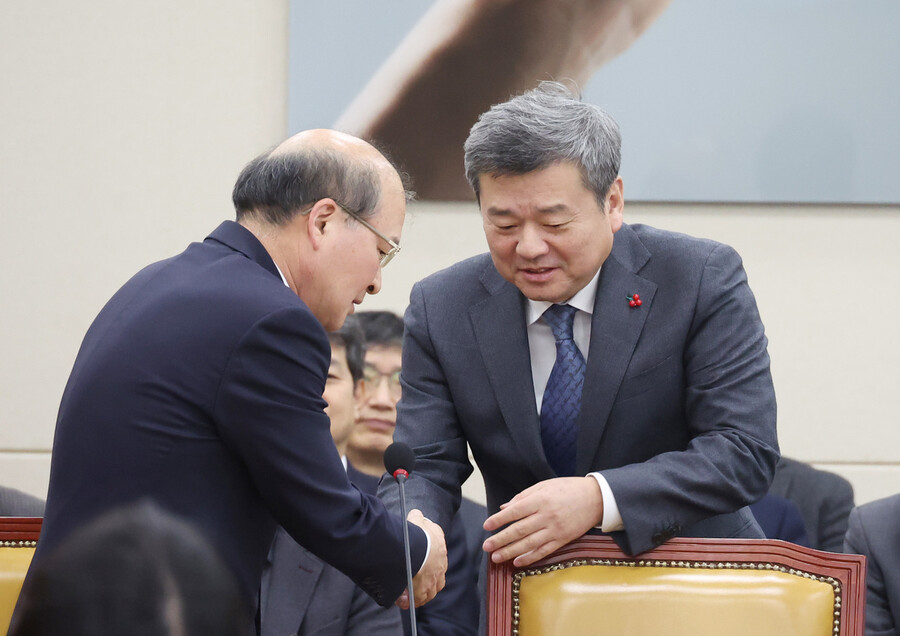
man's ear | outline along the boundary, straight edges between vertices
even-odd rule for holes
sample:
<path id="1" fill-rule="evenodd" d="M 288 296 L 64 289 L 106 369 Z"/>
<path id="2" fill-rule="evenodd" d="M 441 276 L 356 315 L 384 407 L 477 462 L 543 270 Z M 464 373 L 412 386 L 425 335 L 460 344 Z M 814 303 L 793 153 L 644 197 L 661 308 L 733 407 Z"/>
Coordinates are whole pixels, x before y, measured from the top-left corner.
<path id="1" fill-rule="evenodd" d="M 338 219 L 338 215 L 339 209 L 334 202 L 326 198 L 318 201 L 308 213 L 304 216 L 306 233 L 313 249 L 319 249 L 328 234 L 332 229 L 333 225 Z"/>
<path id="2" fill-rule="evenodd" d="M 618 176 L 609 188 L 606 198 L 606 209 L 609 216 L 609 222 L 613 233 L 617 232 L 621 227 L 623 223 L 624 199 L 624 189 L 622 177 Z"/>

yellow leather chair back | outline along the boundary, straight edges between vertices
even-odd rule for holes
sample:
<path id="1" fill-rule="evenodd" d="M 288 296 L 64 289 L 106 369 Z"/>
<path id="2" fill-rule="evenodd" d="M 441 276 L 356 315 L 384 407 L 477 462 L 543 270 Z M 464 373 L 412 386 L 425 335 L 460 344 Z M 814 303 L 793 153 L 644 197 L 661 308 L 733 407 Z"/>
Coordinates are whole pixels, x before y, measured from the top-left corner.
<path id="1" fill-rule="evenodd" d="M 20 592 L 25 575 L 30 565 L 35 549 L 32 545 L 0 545 L 0 634 L 5 634 L 8 630 L 13 611 Z"/>
<path id="2" fill-rule="evenodd" d="M 634 567 L 607 565 L 577 565 L 545 572 L 536 571 L 521 576 L 518 601 L 520 618 L 518 632 L 520 636 L 571 636 L 639 634 L 664 634 L 668 636 L 784 636 L 832 636 L 835 591 L 830 583 L 784 572 L 750 569 L 704 569 L 689 567 Z"/>
<path id="3" fill-rule="evenodd" d="M 648 552 L 634 556 L 624 554 L 609 536 L 583 536 L 529 567 L 517 568 L 512 563 L 488 564 L 488 636 L 751 636 L 862 636 L 864 632 L 865 584 L 865 558 L 861 556 L 827 553 L 776 540 L 754 539 L 698 539 L 676 538 Z"/>
<path id="4" fill-rule="evenodd" d="M 32 560 L 42 524 L 42 518 L 16 517 L 0 517 L 0 634 L 7 633 L 13 612 L 26 574 Z"/>

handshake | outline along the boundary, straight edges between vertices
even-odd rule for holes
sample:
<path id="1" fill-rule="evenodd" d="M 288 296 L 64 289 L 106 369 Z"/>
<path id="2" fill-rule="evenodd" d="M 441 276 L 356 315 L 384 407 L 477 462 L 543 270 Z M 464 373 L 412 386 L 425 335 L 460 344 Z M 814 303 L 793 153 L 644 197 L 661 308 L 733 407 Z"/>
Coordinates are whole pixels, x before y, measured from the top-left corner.
<path id="1" fill-rule="evenodd" d="M 418 607 L 430 601 L 445 586 L 445 576 L 448 565 L 446 544 L 443 531 L 439 525 L 429 520 L 418 510 L 414 509 L 407 516 L 408 521 L 418 526 L 428 535 L 430 542 L 430 548 L 427 558 L 413 579 L 414 597 L 414 605 Z M 409 590 L 405 590 L 395 603 L 402 609 L 410 609 Z"/>
<path id="2" fill-rule="evenodd" d="M 446 543 L 442 527 L 425 518 L 421 511 L 414 509 L 408 513 L 407 520 L 422 529 L 428 537 L 429 550 L 425 561 L 413 579 L 411 570 L 408 535 L 404 537 L 408 583 L 414 589 L 414 606 L 418 607 L 428 602 L 444 588 L 446 571 L 448 566 Z M 398 482 L 400 492 L 401 510 L 405 512 L 406 506 L 404 484 L 415 464 L 415 455 L 411 448 L 404 443 L 394 442 L 386 449 L 384 455 L 385 470 Z M 406 589 L 396 601 L 396 605 L 405 610 L 410 608 L 409 589 Z"/>

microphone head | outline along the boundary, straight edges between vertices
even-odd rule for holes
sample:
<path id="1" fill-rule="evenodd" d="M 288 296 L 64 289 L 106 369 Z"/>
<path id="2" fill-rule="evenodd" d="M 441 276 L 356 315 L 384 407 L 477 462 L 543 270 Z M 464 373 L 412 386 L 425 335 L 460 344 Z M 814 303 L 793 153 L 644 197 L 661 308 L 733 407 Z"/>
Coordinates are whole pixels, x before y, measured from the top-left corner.
<path id="1" fill-rule="evenodd" d="M 384 451 L 384 465 L 387 470 L 392 476 L 396 477 L 397 471 L 402 470 L 408 474 L 412 472 L 416 461 L 415 453 L 408 445 L 401 442 L 394 442 Z"/>

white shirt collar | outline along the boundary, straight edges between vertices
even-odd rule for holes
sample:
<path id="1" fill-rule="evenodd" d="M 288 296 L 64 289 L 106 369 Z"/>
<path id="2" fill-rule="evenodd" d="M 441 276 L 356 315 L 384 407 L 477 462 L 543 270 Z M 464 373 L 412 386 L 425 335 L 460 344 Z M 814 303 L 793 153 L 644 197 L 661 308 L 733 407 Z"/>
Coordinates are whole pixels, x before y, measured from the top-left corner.
<path id="1" fill-rule="evenodd" d="M 273 262 L 285 286 L 289 287 L 288 282 L 287 282 L 285 277 L 278 266 Z"/>
<path id="2" fill-rule="evenodd" d="M 565 303 L 574 307 L 579 310 L 591 315 L 594 307 L 600 271 L 600 268 L 590 281 Z M 527 303 L 526 320 L 528 325 L 534 324 L 553 303 L 546 301 L 539 301 L 528 299 Z"/>

